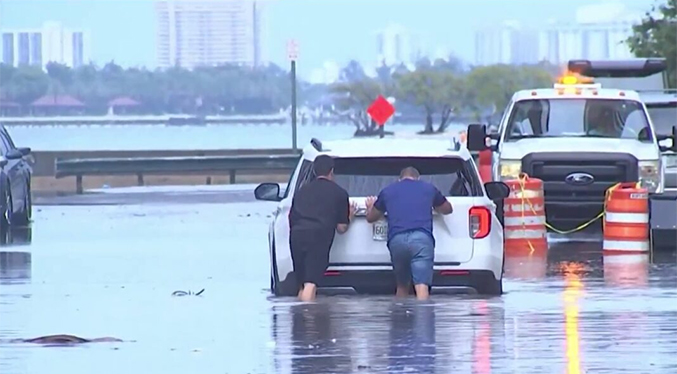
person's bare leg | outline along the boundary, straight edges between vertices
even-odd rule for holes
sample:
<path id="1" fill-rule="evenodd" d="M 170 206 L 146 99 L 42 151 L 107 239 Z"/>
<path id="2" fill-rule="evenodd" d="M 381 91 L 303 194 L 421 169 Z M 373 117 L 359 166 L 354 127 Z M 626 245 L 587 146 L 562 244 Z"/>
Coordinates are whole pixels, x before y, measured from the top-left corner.
<path id="1" fill-rule="evenodd" d="M 305 283 L 301 292 L 301 296 L 300 297 L 302 301 L 313 301 L 316 297 L 316 285 L 312 283 Z"/>
<path id="2" fill-rule="evenodd" d="M 302 285 L 299 289 L 297 296 L 300 299 L 302 299 L 303 292 L 304 288 Z"/>
<path id="3" fill-rule="evenodd" d="M 415 290 L 417 299 L 420 300 L 427 300 L 429 297 L 429 289 L 428 285 L 424 284 L 417 284 L 419 285 L 415 285 Z"/>

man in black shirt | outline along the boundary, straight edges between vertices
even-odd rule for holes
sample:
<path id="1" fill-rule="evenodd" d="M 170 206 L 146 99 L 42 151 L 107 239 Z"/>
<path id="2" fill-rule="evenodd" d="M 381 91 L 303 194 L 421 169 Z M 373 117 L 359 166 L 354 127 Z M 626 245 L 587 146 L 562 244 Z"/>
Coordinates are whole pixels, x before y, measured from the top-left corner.
<path id="1" fill-rule="evenodd" d="M 336 232 L 345 233 L 356 211 L 356 205 L 349 202 L 349 196 L 347 192 L 333 181 L 334 160 L 330 157 L 325 155 L 320 155 L 315 160 L 313 166 L 316 179 L 301 187 L 296 193 L 293 199 L 290 215 L 290 246 L 294 270 L 299 290 L 298 297 L 305 302 L 315 299 L 317 285 L 328 267 L 330 249 Z"/>

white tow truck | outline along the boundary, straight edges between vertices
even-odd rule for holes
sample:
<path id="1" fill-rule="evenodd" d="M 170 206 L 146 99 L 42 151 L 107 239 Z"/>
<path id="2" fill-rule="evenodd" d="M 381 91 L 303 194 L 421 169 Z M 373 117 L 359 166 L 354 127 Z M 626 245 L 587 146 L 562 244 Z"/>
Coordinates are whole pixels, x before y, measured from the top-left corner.
<path id="1" fill-rule="evenodd" d="M 632 90 L 608 88 L 576 74 L 566 74 L 552 88 L 521 90 L 514 94 L 505 111 L 496 132 L 488 135 L 486 125 L 473 124 L 468 127 L 468 148 L 472 151 L 492 150 L 492 172 L 494 180 L 516 179 L 521 172 L 544 181 L 546 221 L 559 230 L 571 230 L 595 218 L 603 209 L 606 190 L 619 182 L 638 182 L 650 192 L 652 212 L 651 223 L 652 233 L 675 235 L 677 226 L 669 214 L 658 214 L 660 210 L 677 215 L 677 198 L 665 198 L 664 191 L 665 166 L 661 158 L 661 152 L 676 151 L 675 130 L 669 135 L 657 135 L 646 106 L 637 92 Z"/>

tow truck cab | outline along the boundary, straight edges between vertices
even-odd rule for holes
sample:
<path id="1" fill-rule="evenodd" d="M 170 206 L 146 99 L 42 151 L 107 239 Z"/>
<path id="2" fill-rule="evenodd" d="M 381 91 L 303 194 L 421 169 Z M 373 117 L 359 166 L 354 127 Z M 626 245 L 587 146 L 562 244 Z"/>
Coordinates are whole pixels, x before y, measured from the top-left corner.
<path id="1" fill-rule="evenodd" d="M 636 91 L 603 87 L 600 83 L 573 74 L 564 76 L 553 88 L 524 90 L 514 94 L 505 111 L 496 133 L 487 134 L 486 125 L 473 124 L 468 127 L 467 144 L 471 151 L 492 150 L 492 172 L 494 180 L 515 179 L 521 172 L 544 181 L 546 220 L 557 229 L 571 230 L 596 217 L 603 209 L 606 190 L 619 182 L 638 182 L 653 195 L 663 195 L 665 166 L 661 159 L 661 152 L 676 151 L 675 127 L 669 136 L 657 135 L 644 103 Z M 674 215 L 677 205 L 670 207 Z"/>
<path id="2" fill-rule="evenodd" d="M 594 79 L 607 88 L 628 89 L 637 91 L 646 106 L 657 135 L 662 136 L 669 136 L 677 122 L 677 89 L 672 89 L 668 87 L 667 64 L 665 58 L 640 58 L 627 60 L 571 60 L 568 64 L 569 70 Z M 677 193 L 677 153 L 667 150 L 662 154 L 662 161 L 665 166 L 664 186 L 666 191 Z"/>

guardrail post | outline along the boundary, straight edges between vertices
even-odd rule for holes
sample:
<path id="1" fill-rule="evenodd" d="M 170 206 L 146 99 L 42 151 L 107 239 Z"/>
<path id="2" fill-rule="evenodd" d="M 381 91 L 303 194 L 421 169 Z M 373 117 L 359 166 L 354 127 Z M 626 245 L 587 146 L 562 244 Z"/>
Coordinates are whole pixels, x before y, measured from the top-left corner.
<path id="1" fill-rule="evenodd" d="M 230 175 L 229 182 L 231 184 L 235 184 L 236 177 L 235 179 L 236 173 L 236 169 L 235 171 L 234 169 L 229 171 L 229 177 Z"/>
<path id="2" fill-rule="evenodd" d="M 76 193 L 78 194 L 82 194 L 83 192 L 83 176 L 81 175 L 77 175 L 76 178 Z"/>
<path id="3" fill-rule="evenodd" d="M 140 186 L 144 186 L 144 182 L 143 175 L 141 174 L 137 174 L 137 185 Z"/>

